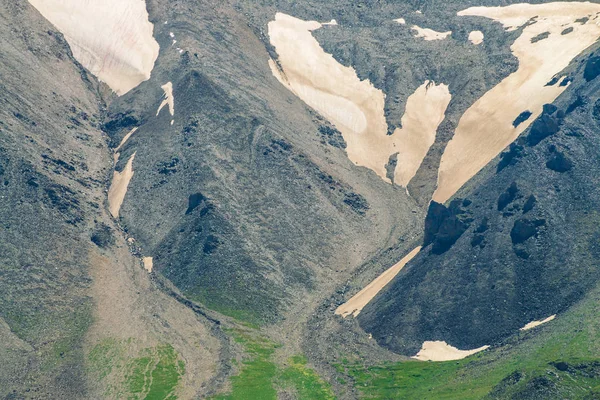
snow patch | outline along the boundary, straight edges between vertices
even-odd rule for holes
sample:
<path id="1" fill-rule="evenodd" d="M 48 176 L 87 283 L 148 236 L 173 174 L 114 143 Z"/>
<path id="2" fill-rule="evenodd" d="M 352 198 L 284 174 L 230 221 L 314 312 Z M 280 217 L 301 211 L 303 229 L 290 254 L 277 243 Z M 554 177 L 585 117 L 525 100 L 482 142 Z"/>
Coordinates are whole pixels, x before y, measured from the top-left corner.
<path id="1" fill-rule="evenodd" d="M 405 265 L 417 255 L 421 249 L 421 247 L 417 247 L 407 255 L 399 262 L 387 270 L 344 304 L 338 307 L 335 312 L 336 315 L 340 315 L 345 318 L 351 315 L 354 317 L 358 316 L 364 307 L 403 269 Z"/>
<path id="2" fill-rule="evenodd" d="M 435 362 L 447 361 L 460 360 L 489 348 L 489 346 L 483 346 L 479 348 L 471 350 L 461 350 L 448 344 L 444 341 L 425 341 L 422 346 L 421 350 L 414 356 L 412 358 L 423 361 L 437 361 Z"/>
<path id="3" fill-rule="evenodd" d="M 520 60 L 518 70 L 506 78 L 476 101 L 462 116 L 455 132 L 442 157 L 438 174 L 438 186 L 433 198 L 436 202 L 443 203 L 517 138 L 541 113 L 544 104 L 551 103 L 568 87 L 559 85 L 547 86 L 549 82 L 569 65 L 571 61 L 600 38 L 600 26 L 591 21 L 583 24 L 575 20 L 600 12 L 600 5 L 586 2 L 556 2 L 543 4 L 519 4 L 503 7 L 475 7 L 459 12 L 458 16 L 481 16 L 500 22 L 508 30 L 523 29 L 521 35 L 511 46 L 512 53 Z M 533 114 L 527 121 L 514 127 L 512 123 L 523 110 L 529 110 Z M 550 32 L 548 38 L 532 43 L 531 39 L 545 32 Z M 570 26 L 574 31 L 567 35 L 560 34 Z"/>
<path id="4" fill-rule="evenodd" d="M 149 79 L 159 52 L 159 46 L 153 36 L 153 25 L 149 22 L 145 2 L 141 0 L 105 0 L 101 1 L 85 0 L 28 0 L 34 7 L 63 34 L 70 46 L 74 57 L 86 68 L 119 95 L 123 95 L 144 81 Z"/>
<path id="5" fill-rule="evenodd" d="M 422 38 L 427 41 L 441 40 L 445 39 L 452 34 L 452 31 L 442 32 L 438 32 L 434 30 L 427 28 L 422 28 L 416 25 L 414 25 L 410 28 L 417 33 L 413 36 L 417 38 Z"/>

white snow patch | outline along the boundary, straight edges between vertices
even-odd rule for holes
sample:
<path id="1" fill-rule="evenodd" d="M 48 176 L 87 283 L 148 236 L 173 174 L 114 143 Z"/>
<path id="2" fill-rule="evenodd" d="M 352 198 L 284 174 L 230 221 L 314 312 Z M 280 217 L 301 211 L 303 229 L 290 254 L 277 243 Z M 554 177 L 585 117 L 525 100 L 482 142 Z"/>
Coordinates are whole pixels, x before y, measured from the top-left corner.
<path id="1" fill-rule="evenodd" d="M 553 320 L 556 318 L 556 314 L 551 316 L 545 319 L 537 321 L 533 321 L 525 325 L 525 326 L 519 329 L 523 331 L 529 330 Z"/>
<path id="2" fill-rule="evenodd" d="M 174 114 L 174 101 L 172 84 L 171 82 L 167 82 L 167 83 L 160 87 L 163 89 L 164 93 L 164 98 L 159 107 L 157 111 L 156 115 L 157 117 L 164 106 L 168 105 L 171 116 L 175 115 Z"/>
<path id="3" fill-rule="evenodd" d="M 391 183 L 385 167 L 389 162 L 390 156 L 396 153 L 403 162 L 397 164 L 394 182 L 405 187 L 417 171 L 434 140 L 437 128 L 444 118 L 446 109 L 451 99 L 447 85 L 426 81 L 408 98 L 405 115 L 401 118 L 403 128 L 394 130 L 393 135 L 388 135 L 388 127 L 384 112 L 385 94 L 367 80 L 361 81 L 353 68 L 341 65 L 329 54 L 324 51 L 310 32 L 323 26 L 315 21 L 305 21 L 277 12 L 275 20 L 268 24 L 270 41 L 277 51 L 279 64 L 269 60 L 272 73 L 282 84 L 307 104 L 332 122 L 341 132 L 347 144 L 347 154 L 351 161 L 358 165 L 372 169 L 384 180 Z"/>
<path id="4" fill-rule="evenodd" d="M 484 36 L 483 32 L 477 30 L 470 32 L 470 33 L 468 38 L 470 42 L 476 45 L 483 43 L 484 37 Z"/>
<path id="5" fill-rule="evenodd" d="M 421 350 L 414 356 L 412 358 L 424 361 L 435 361 L 437 362 L 459 360 L 487 349 L 490 346 L 483 346 L 479 348 L 471 350 L 461 350 L 448 344 L 444 341 L 425 341 L 422 346 Z"/>
<path id="6" fill-rule="evenodd" d="M 112 181 L 109 190 L 108 195 L 109 211 L 114 218 L 118 218 L 120 209 L 127 191 L 128 186 L 134 174 L 133 168 L 132 166 L 136 153 L 133 152 L 122 172 L 114 171 Z"/>
<path id="7" fill-rule="evenodd" d="M 396 18 L 398 19 L 394 19 L 393 21 L 400 24 L 404 25 L 406 24 L 406 20 L 403 18 Z"/>
<path id="8" fill-rule="evenodd" d="M 85 0 L 28 0 L 32 5 L 64 35 L 71 48 L 74 57 L 86 68 L 119 95 L 123 95 L 144 81 L 148 80 L 159 52 L 159 46 L 153 37 L 153 25 L 149 22 L 145 2 L 141 0 L 105 0 L 101 1 Z"/>
<path id="9" fill-rule="evenodd" d="M 442 32 L 438 32 L 434 30 L 427 28 L 422 28 L 416 25 L 412 25 L 411 29 L 416 31 L 414 37 L 418 38 L 422 38 L 427 41 L 441 40 L 445 39 L 452 34 L 452 31 Z"/>
<path id="10" fill-rule="evenodd" d="M 335 314 L 340 315 L 345 318 L 351 315 L 354 317 L 358 316 L 364 307 L 399 273 L 409 261 L 413 259 L 416 254 L 420 251 L 421 247 L 417 247 L 396 264 L 387 270 L 358 293 L 345 303 L 341 305 L 336 309 Z"/>
<path id="11" fill-rule="evenodd" d="M 600 26 L 590 22 L 583 24 L 575 21 L 583 17 L 600 12 L 600 4 L 585 2 L 555 2 L 542 4 L 516 4 L 504 7 L 475 7 L 459 12 L 458 16 L 478 16 L 490 18 L 503 24 L 508 30 L 522 28 L 522 34 L 511 46 L 512 53 L 520 60 L 518 70 L 510 75 L 475 102 L 461 117 L 453 138 L 448 144 L 442 157 L 438 177 L 438 187 L 433 198 L 436 202 L 443 203 L 517 138 L 541 114 L 544 104 L 551 103 L 568 87 L 558 85 L 546 86 L 549 82 L 569 65 L 571 61 L 600 38 Z M 513 122 L 525 109 L 533 113 L 528 120 L 514 127 Z M 550 35 L 545 39 L 532 43 L 531 39 L 547 31 Z M 568 27 L 575 29 L 569 35 L 560 34 Z"/>

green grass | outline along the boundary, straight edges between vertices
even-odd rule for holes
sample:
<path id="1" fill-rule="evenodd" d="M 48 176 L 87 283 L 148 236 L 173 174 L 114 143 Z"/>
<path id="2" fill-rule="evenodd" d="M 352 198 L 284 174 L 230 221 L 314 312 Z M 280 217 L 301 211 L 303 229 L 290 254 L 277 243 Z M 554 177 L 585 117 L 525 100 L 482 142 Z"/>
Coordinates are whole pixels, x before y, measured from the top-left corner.
<path id="1" fill-rule="evenodd" d="M 231 329 L 227 331 L 237 343 L 241 344 L 245 351 L 245 357 L 241 364 L 239 373 L 231 378 L 231 391 L 226 394 L 215 396 L 212 400 L 277 400 L 277 388 L 283 388 L 290 389 L 295 392 L 299 400 L 331 400 L 335 399 L 329 385 L 320 378 L 317 373 L 308 367 L 306 359 L 302 356 L 296 356 L 289 359 L 289 365 L 281 369 L 273 360 L 273 355 L 279 345 L 261 336 L 257 333 L 246 329 Z"/>
<path id="2" fill-rule="evenodd" d="M 169 344 L 161 344 L 157 346 L 143 349 L 135 356 L 131 357 L 129 353 L 132 341 L 119 341 L 112 339 L 106 339 L 91 350 L 88 356 L 89 370 L 92 376 L 100 380 L 106 389 L 105 394 L 108 398 L 144 400 L 176 400 L 176 390 L 185 371 L 185 364 L 173 347 Z"/>
<path id="3" fill-rule="evenodd" d="M 214 397 L 215 400 L 248 400 L 255 399 L 268 400 L 278 398 L 273 383 L 277 373 L 277 367 L 272 360 L 272 356 L 278 345 L 268 340 L 239 329 L 226 331 L 233 336 L 235 341 L 243 346 L 246 352 L 246 359 L 243 360 L 239 374 L 231 378 L 231 392 L 227 394 Z"/>
<path id="4" fill-rule="evenodd" d="M 586 399 L 599 398 L 591 392 L 600 393 L 600 364 L 593 374 L 587 374 L 580 371 L 583 365 L 591 365 L 600 360 L 600 304 L 600 294 L 597 289 L 582 302 L 569 311 L 543 327 L 527 332 L 519 333 L 502 347 L 474 355 L 464 360 L 438 363 L 413 361 L 367 366 L 356 360 L 349 361 L 345 359 L 334 365 L 339 372 L 351 379 L 363 399 L 398 399 L 473 400 L 487 398 L 510 398 L 513 393 L 526 393 L 538 381 L 542 381 L 551 388 L 552 398 Z M 550 363 L 564 362 L 577 367 L 568 372 L 560 371 Z"/>
<path id="5" fill-rule="evenodd" d="M 307 361 L 305 357 L 301 356 L 295 356 L 289 359 L 290 366 L 283 370 L 280 377 L 281 385 L 291 387 L 295 389 L 299 399 L 306 400 L 334 400 L 335 397 L 329 384 L 322 380 L 315 371 L 307 367 Z"/>

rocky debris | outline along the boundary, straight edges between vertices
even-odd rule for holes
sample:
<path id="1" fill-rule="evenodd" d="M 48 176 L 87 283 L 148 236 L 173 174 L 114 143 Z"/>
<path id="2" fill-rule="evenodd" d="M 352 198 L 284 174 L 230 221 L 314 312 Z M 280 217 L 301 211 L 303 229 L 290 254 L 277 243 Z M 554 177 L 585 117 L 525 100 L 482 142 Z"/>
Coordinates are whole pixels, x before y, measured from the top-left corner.
<path id="1" fill-rule="evenodd" d="M 423 247 L 433 244 L 431 251 L 434 254 L 442 254 L 449 250 L 470 226 L 473 220 L 471 213 L 465 210 L 462 205 L 463 199 L 455 199 L 450 204 L 448 208 L 443 205 L 432 201 L 425 221 L 424 243 Z"/>
<path id="2" fill-rule="evenodd" d="M 353 192 L 351 193 L 346 193 L 343 202 L 348 205 L 357 213 L 364 216 L 369 209 L 369 205 L 366 199 L 361 195 Z"/>
<path id="3" fill-rule="evenodd" d="M 102 126 L 102 130 L 112 137 L 115 134 L 122 130 L 126 129 L 130 129 L 136 126 L 140 123 L 139 119 L 129 113 L 119 113 L 110 116 L 110 120 Z"/>
<path id="4" fill-rule="evenodd" d="M 174 174 L 178 171 L 177 166 L 179 163 L 179 159 L 180 158 L 174 157 L 168 162 L 164 162 L 159 164 L 158 169 L 159 174 L 168 175 Z"/>
<path id="5" fill-rule="evenodd" d="M 388 162 L 385 166 L 386 170 L 386 177 L 392 181 L 392 183 L 394 182 L 395 172 L 397 166 L 398 160 L 398 154 L 400 153 L 394 153 L 389 157 L 389 161 Z"/>
<path id="6" fill-rule="evenodd" d="M 318 130 L 323 141 L 334 147 L 344 149 L 348 146 L 347 145 L 340 131 L 339 131 L 333 127 L 325 125 L 321 125 Z"/>
<path id="7" fill-rule="evenodd" d="M 552 154 L 551 158 L 546 162 L 546 167 L 552 170 L 557 172 L 562 173 L 570 171 L 573 167 L 573 162 L 565 153 L 555 150 Z"/>
<path id="8" fill-rule="evenodd" d="M 600 57 L 596 56 L 594 56 L 589 58 L 584 69 L 584 75 L 583 73 L 584 79 L 588 82 L 592 80 L 593 80 L 600 75 Z"/>
<path id="9" fill-rule="evenodd" d="M 115 238 L 112 229 L 107 225 L 103 223 L 99 223 L 101 224 L 97 224 L 90 238 L 92 242 L 101 248 L 107 248 L 112 246 L 115 242 Z"/>
<path id="10" fill-rule="evenodd" d="M 516 182 L 512 182 L 509 188 L 499 196 L 497 203 L 497 207 L 498 211 L 502 211 L 511 203 L 516 200 L 519 193 L 519 190 Z"/>
<path id="11" fill-rule="evenodd" d="M 545 225 L 546 221 L 543 219 L 539 219 L 531 220 L 527 218 L 522 218 L 515 221 L 514 225 L 510 233 L 511 239 L 513 244 L 519 244 L 524 242 L 530 238 L 537 235 L 539 232 L 539 228 Z"/>
<path id="12" fill-rule="evenodd" d="M 216 251 L 219 246 L 222 242 L 216 236 L 212 235 L 208 235 L 205 240 L 203 248 L 203 252 L 206 254 L 211 254 Z"/>

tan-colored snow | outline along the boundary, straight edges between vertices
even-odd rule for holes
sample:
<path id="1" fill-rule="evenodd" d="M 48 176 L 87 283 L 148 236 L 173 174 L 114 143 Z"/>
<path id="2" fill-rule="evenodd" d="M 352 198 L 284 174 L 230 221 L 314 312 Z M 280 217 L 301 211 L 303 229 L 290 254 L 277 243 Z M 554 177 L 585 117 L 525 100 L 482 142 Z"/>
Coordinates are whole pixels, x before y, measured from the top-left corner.
<path id="1" fill-rule="evenodd" d="M 412 251 L 396 264 L 387 270 L 358 293 L 345 303 L 336 308 L 335 315 L 341 315 L 344 319 L 350 315 L 356 317 L 369 302 L 402 270 L 406 264 L 416 256 L 421 249 L 420 245 Z"/>
<path id="2" fill-rule="evenodd" d="M 174 103 L 173 90 L 172 83 L 168 82 L 160 87 L 164 90 L 164 98 L 159 107 L 157 111 L 156 115 L 157 117 L 164 106 L 168 105 L 170 114 L 172 117 L 174 114 Z"/>
<path id="3" fill-rule="evenodd" d="M 147 272 L 151 273 L 153 269 L 153 257 L 143 257 L 143 263 L 144 267 Z"/>
<path id="4" fill-rule="evenodd" d="M 403 25 L 407 24 L 406 23 L 406 22 L 404 18 L 396 18 L 398 19 L 394 19 L 393 21 Z"/>
<path id="5" fill-rule="evenodd" d="M 600 26 L 596 23 L 600 9 L 600 4 L 576 2 L 557 2 L 542 4 L 517 4 L 505 7 L 475 7 L 459 12 L 458 16 L 482 16 L 501 22 L 507 30 L 517 29 L 531 20 L 531 24 L 524 27 L 521 35 L 511 46 L 512 53 L 520 60 L 518 70 L 509 76 L 474 103 L 461 118 L 453 138 L 449 143 L 443 155 L 438 176 L 438 187 L 433 197 L 435 201 L 442 203 L 448 200 L 453 194 L 519 136 L 541 113 L 544 104 L 553 102 L 566 88 L 558 85 L 546 86 L 549 81 L 567 67 L 572 60 L 600 38 Z M 526 109 L 533 115 L 515 128 L 512 123 Z M 532 43 L 531 39 L 545 32 L 551 33 L 547 38 Z M 574 21 L 584 17 L 593 17 L 585 24 Z M 570 27 L 574 31 L 566 35 L 560 33 Z"/>
<path id="6" fill-rule="evenodd" d="M 442 32 L 438 32 L 429 28 L 422 28 L 414 24 L 411 28 L 412 30 L 416 31 L 415 38 L 422 38 L 427 41 L 441 40 L 445 39 L 452 34 L 452 31 Z"/>
<path id="7" fill-rule="evenodd" d="M 458 360 L 463 359 L 469 356 L 489 348 L 489 346 L 483 346 L 479 348 L 471 350 L 461 350 L 448 344 L 444 341 L 425 341 L 422 346 L 421 350 L 414 356 L 412 358 L 424 361 L 437 361 L 435 362 Z"/>
<path id="8" fill-rule="evenodd" d="M 118 218 L 120 209 L 126 194 L 128 186 L 134 174 L 132 165 L 136 154 L 134 152 L 129 159 L 124 169 L 120 172 L 114 170 L 112 182 L 109 189 L 108 196 L 109 211 L 114 218 Z"/>
<path id="9" fill-rule="evenodd" d="M 399 153 L 395 179 L 396 184 L 406 186 L 418 169 L 429 148 L 434 142 L 437 128 L 444 118 L 446 109 L 451 99 L 447 85 L 427 81 L 408 98 L 405 114 L 402 118 L 402 127 L 389 136 L 387 122 L 384 115 L 385 94 L 367 80 L 361 81 L 353 68 L 343 66 L 323 50 L 310 32 L 320 28 L 321 24 L 315 21 L 304 21 L 278 12 L 275 19 L 268 26 L 270 41 L 277 51 L 279 64 L 269 59 L 269 64 L 274 75 L 279 81 L 308 105 L 332 122 L 342 134 L 347 144 L 347 155 L 354 164 L 374 170 L 382 179 L 390 182 L 385 168 L 392 154 Z"/>
<path id="10" fill-rule="evenodd" d="M 118 147 L 113 151 L 118 152 L 129 139 L 133 134 L 137 131 L 138 127 L 135 127 L 126 134 L 123 138 L 118 146 Z"/>
<path id="11" fill-rule="evenodd" d="M 120 96 L 149 78 L 159 51 L 159 46 L 153 37 L 153 25 L 148 21 L 145 0 L 28 0 L 32 5 L 62 33 L 69 44 L 75 58 L 86 68 Z"/>
<path id="12" fill-rule="evenodd" d="M 545 319 L 537 321 L 533 321 L 525 325 L 525 326 L 519 329 L 523 331 L 529 330 L 553 320 L 556 318 L 556 314 L 551 316 Z"/>
<path id="13" fill-rule="evenodd" d="M 483 43 L 484 37 L 484 35 L 482 31 L 477 30 L 475 31 L 471 31 L 468 38 L 470 42 L 476 45 Z"/>

